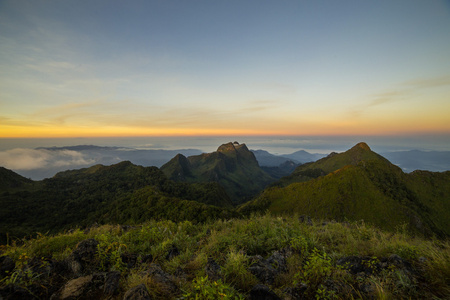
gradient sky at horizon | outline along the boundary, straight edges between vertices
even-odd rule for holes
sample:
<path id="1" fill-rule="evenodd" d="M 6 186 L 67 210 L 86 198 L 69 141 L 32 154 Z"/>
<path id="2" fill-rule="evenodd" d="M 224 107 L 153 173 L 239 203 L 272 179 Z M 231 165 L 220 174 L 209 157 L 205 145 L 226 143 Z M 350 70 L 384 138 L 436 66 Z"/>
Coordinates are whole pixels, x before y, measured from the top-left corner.
<path id="1" fill-rule="evenodd" d="M 0 4 L 0 137 L 160 136 L 173 135 L 378 135 L 450 134 L 450 1 L 205 1 L 30 1 L 2 0 Z"/>

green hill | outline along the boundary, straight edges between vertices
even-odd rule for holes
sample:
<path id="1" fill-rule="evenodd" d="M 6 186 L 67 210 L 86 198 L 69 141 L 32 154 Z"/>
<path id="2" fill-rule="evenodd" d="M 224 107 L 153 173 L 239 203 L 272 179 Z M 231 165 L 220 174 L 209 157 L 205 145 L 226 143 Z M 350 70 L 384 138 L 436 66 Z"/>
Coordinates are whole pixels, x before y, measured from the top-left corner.
<path id="1" fill-rule="evenodd" d="M 4 192 L 17 190 L 26 187 L 30 187 L 33 183 L 33 181 L 22 176 L 10 170 L 3 167 L 0 167 L 0 191 Z"/>
<path id="2" fill-rule="evenodd" d="M 440 173 L 417 171 L 411 174 L 407 174 L 384 158 L 370 150 L 366 144 L 361 143 L 344 153 L 331 155 L 316 162 L 298 167 L 291 176 L 282 179 L 278 186 L 274 186 L 265 190 L 259 197 L 239 207 L 238 211 L 245 214 L 257 211 L 268 211 L 278 214 L 290 214 L 295 213 L 308 215 L 318 218 L 334 219 L 339 221 L 350 220 L 362 220 L 391 231 L 406 223 L 410 231 L 424 235 L 435 234 L 439 236 L 450 236 L 450 220 L 448 216 L 450 209 L 450 172 Z"/>
<path id="3" fill-rule="evenodd" d="M 284 177 L 272 185 L 277 186 L 286 186 L 294 182 L 304 182 L 330 173 L 348 165 L 355 165 L 363 160 L 382 160 L 387 162 L 387 160 L 371 150 L 369 146 L 365 143 L 361 142 L 356 145 L 347 151 L 339 154 L 334 152 L 327 156 L 315 162 L 307 163 L 299 166 L 288 176 Z"/>
<path id="4" fill-rule="evenodd" d="M 56 174 L 53 178 L 25 184 L 13 191 L 6 191 L 0 194 L 0 227 L 1 241 L 5 241 L 6 235 L 20 237 L 38 232 L 56 232 L 69 228 L 90 225 L 94 223 L 131 223 L 142 222 L 151 218 L 160 218 L 176 220 L 189 220 L 204 221 L 210 213 L 211 218 L 223 215 L 233 216 L 231 201 L 222 187 L 215 183 L 198 183 L 194 184 L 178 183 L 168 179 L 158 168 L 137 166 L 129 162 L 122 162 L 117 165 L 107 166 L 98 165 L 84 169 L 67 171 Z"/>
<path id="5" fill-rule="evenodd" d="M 234 203 L 242 203 L 249 199 L 261 191 L 270 183 L 275 180 L 261 169 L 253 153 L 249 151 L 245 144 L 231 143 L 232 142 L 219 146 L 216 152 L 206 153 L 200 155 L 184 157 L 181 153 L 160 168 L 165 173 L 168 178 L 178 181 L 185 182 L 217 182 L 223 186 Z"/>

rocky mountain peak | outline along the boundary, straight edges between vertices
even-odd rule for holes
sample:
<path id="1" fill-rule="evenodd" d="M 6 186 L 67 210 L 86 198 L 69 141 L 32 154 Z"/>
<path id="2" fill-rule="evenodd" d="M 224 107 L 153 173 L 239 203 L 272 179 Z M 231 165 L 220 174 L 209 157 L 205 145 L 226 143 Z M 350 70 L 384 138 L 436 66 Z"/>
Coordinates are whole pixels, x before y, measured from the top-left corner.
<path id="1" fill-rule="evenodd" d="M 360 149 L 364 150 L 371 151 L 371 149 L 365 142 L 361 142 L 357 144 L 352 148 L 355 149 Z"/>
<path id="2" fill-rule="evenodd" d="M 222 145 L 218 147 L 217 152 L 227 153 L 232 152 L 236 152 L 240 150 L 249 151 L 246 145 L 244 144 L 239 144 L 239 143 L 235 141 L 234 143 L 230 142 Z"/>

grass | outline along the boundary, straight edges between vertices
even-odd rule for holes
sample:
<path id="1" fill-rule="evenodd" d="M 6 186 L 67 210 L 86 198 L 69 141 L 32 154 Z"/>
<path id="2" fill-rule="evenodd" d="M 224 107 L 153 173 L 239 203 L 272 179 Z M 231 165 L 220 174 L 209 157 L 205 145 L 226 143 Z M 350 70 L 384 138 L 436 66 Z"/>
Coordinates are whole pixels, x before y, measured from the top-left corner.
<path id="1" fill-rule="evenodd" d="M 61 260 L 69 256 L 79 242 L 94 237 L 99 243 L 96 259 L 96 268 L 100 271 L 121 271 L 121 284 L 117 299 L 121 299 L 126 290 L 141 283 L 146 285 L 153 297 L 161 299 L 183 297 L 187 299 L 213 299 L 223 294 L 223 299 L 239 299 L 247 297 L 252 287 L 260 282 L 248 269 L 252 261 L 252 256 L 259 255 L 267 259 L 274 251 L 289 248 L 292 253 L 287 259 L 287 271 L 278 273 L 270 288 L 283 298 L 288 297 L 292 291 L 303 289 L 303 293 L 311 298 L 324 299 L 352 299 L 373 297 L 377 299 L 403 299 L 428 298 L 443 299 L 450 294 L 450 243 L 444 240 L 424 239 L 410 235 L 400 226 L 396 232 L 385 232 L 363 222 L 325 222 L 315 219 L 312 226 L 300 221 L 297 216 L 274 216 L 267 214 L 243 219 L 220 220 L 202 224 L 194 224 L 188 221 L 176 223 L 171 221 L 152 221 L 130 228 L 106 225 L 84 231 L 78 230 L 53 236 L 41 235 L 31 240 L 16 241 L 7 246 L 2 246 L 0 256 L 8 256 L 14 260 L 17 269 L 0 279 L 0 288 L 12 283 L 26 288 L 33 284 L 48 285 L 41 275 L 33 272 L 27 266 L 33 258 L 51 257 L 56 260 Z M 395 253 L 411 265 L 410 269 L 393 265 L 369 274 L 352 274 L 336 263 L 339 259 L 350 256 L 371 257 L 362 263 L 375 270 L 380 262 Z M 150 263 L 159 264 L 164 272 L 169 274 L 178 288 L 177 292 L 170 290 L 146 271 Z M 139 263 L 129 270 L 121 260 L 121 254 L 132 253 L 138 257 L 137 261 L 149 254 L 153 257 L 151 262 Z M 209 258 L 220 266 L 220 280 L 210 279 L 205 270 Z M 178 250 L 178 255 L 168 258 L 167 253 L 174 248 Z"/>

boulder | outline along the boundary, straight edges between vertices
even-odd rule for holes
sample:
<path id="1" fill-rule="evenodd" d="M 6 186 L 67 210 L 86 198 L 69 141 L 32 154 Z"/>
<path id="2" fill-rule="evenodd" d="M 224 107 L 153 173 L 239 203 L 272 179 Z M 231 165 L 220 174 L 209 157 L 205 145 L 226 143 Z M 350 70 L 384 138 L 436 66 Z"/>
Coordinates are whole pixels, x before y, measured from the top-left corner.
<path id="1" fill-rule="evenodd" d="M 94 239 L 90 239 L 82 241 L 78 244 L 76 249 L 72 253 L 66 260 L 66 263 L 70 271 L 78 276 L 86 275 L 90 273 L 95 270 L 95 264 L 98 241 Z"/>
<path id="2" fill-rule="evenodd" d="M 106 276 L 106 278 L 103 290 L 103 295 L 107 297 L 111 297 L 117 293 L 119 289 L 121 276 L 120 272 L 114 271 L 113 272 L 109 272 Z"/>
<path id="3" fill-rule="evenodd" d="M 163 271 L 160 265 L 154 263 L 149 266 L 149 268 L 143 273 L 145 274 L 152 277 L 152 281 L 158 285 L 165 294 L 170 295 L 175 295 L 179 293 L 179 289 L 176 283 L 175 282 L 175 277 Z"/>
<path id="4" fill-rule="evenodd" d="M 123 300 L 151 300 L 151 298 L 147 289 L 145 285 L 144 284 L 140 284 L 140 285 L 134 287 L 128 290 L 125 294 L 123 298 Z"/>
<path id="5" fill-rule="evenodd" d="M 106 277 L 106 273 L 100 273 L 98 274 L 94 274 L 81 277 L 70 280 L 57 292 L 52 295 L 50 299 L 53 300 L 86 299 L 98 299 L 102 298 Z"/>
<path id="6" fill-rule="evenodd" d="M 260 255 L 256 255 L 251 258 L 251 265 L 248 269 L 252 274 L 262 282 L 268 284 L 273 284 L 275 277 L 275 276 L 278 272 L 277 271 L 274 267 L 272 267 L 270 263 L 261 256 Z"/>
<path id="7" fill-rule="evenodd" d="M 286 259 L 292 252 L 288 249 L 283 249 L 279 251 L 274 251 L 272 255 L 269 258 L 265 259 L 261 256 L 257 255 L 251 258 L 252 262 L 251 266 L 248 268 L 250 272 L 262 282 L 266 284 L 273 284 L 276 276 L 281 272 L 287 272 L 287 266 Z"/>

